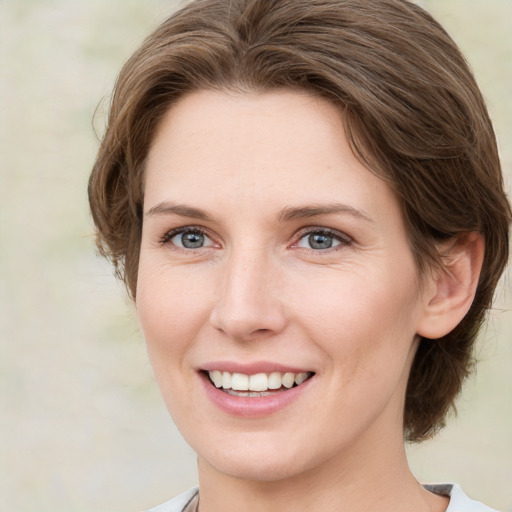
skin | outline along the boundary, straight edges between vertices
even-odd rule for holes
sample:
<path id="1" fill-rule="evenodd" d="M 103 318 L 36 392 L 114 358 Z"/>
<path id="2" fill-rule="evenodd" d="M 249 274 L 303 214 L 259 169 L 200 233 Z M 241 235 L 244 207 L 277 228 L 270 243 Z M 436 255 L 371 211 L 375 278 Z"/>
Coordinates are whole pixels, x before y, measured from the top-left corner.
<path id="1" fill-rule="evenodd" d="M 150 149 L 145 176 L 144 217 L 136 305 L 150 360 L 167 406 L 178 427 L 198 456 L 201 511 L 261 510 L 440 511 L 447 507 L 447 499 L 426 492 L 415 480 L 408 467 L 403 444 L 402 422 L 406 385 L 419 334 L 425 334 L 427 324 L 445 331 L 446 302 L 453 289 L 429 277 L 422 285 L 409 246 L 399 203 L 388 185 L 365 168 L 351 153 L 337 108 L 323 100 L 288 90 L 249 94 L 199 91 L 182 98 L 164 117 Z M 247 363 L 262 361 L 287 364 L 316 373 L 306 389 L 297 399 L 271 415 L 257 418 L 235 416 L 222 411 L 208 399 L 199 371 L 207 362 L 223 360 Z M 171 230 L 192 227 L 205 231 L 204 246 L 192 249 L 179 247 L 182 237 Z M 314 229 L 334 230 L 334 246 L 324 250 L 310 247 L 308 235 Z M 338 206 L 339 211 L 286 218 L 287 208 Z M 200 210 L 204 213 L 178 208 L 176 204 Z M 436 292 L 443 289 L 443 306 Z"/>

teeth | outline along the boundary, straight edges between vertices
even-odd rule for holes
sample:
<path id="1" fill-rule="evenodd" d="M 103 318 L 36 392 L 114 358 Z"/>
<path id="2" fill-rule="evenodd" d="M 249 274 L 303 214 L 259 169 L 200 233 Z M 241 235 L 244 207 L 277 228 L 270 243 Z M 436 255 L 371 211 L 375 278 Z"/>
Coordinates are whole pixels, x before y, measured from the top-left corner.
<path id="1" fill-rule="evenodd" d="M 294 381 L 295 381 L 295 384 L 299 385 L 303 383 L 308 377 L 308 373 L 306 372 L 303 372 L 296 374 Z"/>
<path id="2" fill-rule="evenodd" d="M 231 375 L 229 372 L 223 372 L 222 377 L 222 388 L 226 389 L 230 389 L 232 384 L 232 380 Z"/>
<path id="3" fill-rule="evenodd" d="M 208 371 L 211 380 L 216 387 L 226 390 L 240 391 L 263 392 L 270 390 L 276 390 L 282 387 L 289 389 L 296 385 L 300 385 L 313 374 L 309 372 L 304 372 L 296 373 L 288 372 L 283 374 L 279 372 L 272 372 L 269 374 L 261 373 L 249 375 L 238 373 L 222 372 L 218 370 Z M 256 395 L 249 393 L 242 396 L 262 396 L 259 394 Z"/>
<path id="4" fill-rule="evenodd" d="M 295 379 L 295 374 L 293 373 L 285 373 L 282 379 L 282 383 L 284 387 L 289 388 L 290 388 L 293 386 Z"/>
<path id="5" fill-rule="evenodd" d="M 235 390 L 244 391 L 249 390 L 249 378 L 247 375 L 238 373 L 234 373 L 233 375 L 232 373 L 231 384 L 231 389 Z"/>
<path id="6" fill-rule="evenodd" d="M 281 373 L 279 372 L 272 372 L 268 377 L 268 388 L 271 389 L 279 389 L 282 385 L 282 380 Z"/>
<path id="7" fill-rule="evenodd" d="M 264 373 L 258 373 L 260 374 L 251 375 L 249 379 L 249 389 L 252 391 L 266 391 L 268 388 L 268 376 Z M 232 388 L 235 389 L 237 388 Z"/>
<path id="8" fill-rule="evenodd" d="M 223 379 L 223 373 L 217 370 L 213 370 L 215 371 L 210 372 L 210 377 L 216 387 L 218 388 L 222 387 Z"/>

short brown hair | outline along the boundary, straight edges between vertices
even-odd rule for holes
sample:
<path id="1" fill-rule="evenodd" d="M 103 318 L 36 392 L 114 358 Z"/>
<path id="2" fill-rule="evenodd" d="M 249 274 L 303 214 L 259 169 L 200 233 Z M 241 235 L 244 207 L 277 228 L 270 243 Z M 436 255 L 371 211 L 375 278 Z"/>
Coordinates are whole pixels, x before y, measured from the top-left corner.
<path id="1" fill-rule="evenodd" d="M 485 255 L 478 288 L 470 311 L 454 330 L 439 340 L 421 340 L 409 378 L 404 417 L 404 432 L 408 440 L 418 441 L 431 436 L 439 428 L 471 368 L 473 344 L 493 298 L 495 287 L 508 259 L 510 210 L 505 193 L 494 133 L 481 93 L 459 49 L 440 25 L 424 10 L 405 0 L 195 0 L 161 24 L 126 63 L 117 79 L 107 128 L 89 182 L 89 196 L 100 252 L 112 260 L 118 276 L 124 280 L 131 295 L 135 300 L 142 222 L 144 161 L 159 121 L 174 102 L 188 92 L 200 89 L 228 89 L 258 91 L 277 88 L 300 89 L 327 99 L 339 106 L 351 148 L 364 165 L 389 183 L 401 202 L 411 247 L 420 271 L 441 263 L 435 243 L 476 231 L 485 236 Z"/>

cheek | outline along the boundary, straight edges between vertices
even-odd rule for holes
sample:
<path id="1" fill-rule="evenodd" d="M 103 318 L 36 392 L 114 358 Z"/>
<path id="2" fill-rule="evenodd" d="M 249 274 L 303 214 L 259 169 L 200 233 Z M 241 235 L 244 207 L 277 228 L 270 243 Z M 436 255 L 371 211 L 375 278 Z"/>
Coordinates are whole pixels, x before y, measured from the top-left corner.
<path id="1" fill-rule="evenodd" d="M 305 318 L 309 318 L 311 324 L 323 329 L 326 334 L 331 335 L 340 334 L 354 329 L 360 332 L 382 331 L 382 329 L 394 328 L 399 331 L 411 322 L 411 316 L 415 307 L 416 299 L 415 285 L 413 280 L 405 279 L 401 282 L 388 277 L 372 273 L 372 269 L 366 269 L 356 272 L 335 272 L 321 280 L 317 278 L 314 283 L 303 283 L 302 289 L 297 289 L 294 295 L 298 297 L 297 307 L 302 309 Z M 306 288 L 314 292 L 305 293 Z"/>
<path id="2" fill-rule="evenodd" d="M 160 366 L 176 365 L 181 362 L 182 356 L 186 351 L 195 334 L 202 326 L 208 317 L 206 302 L 207 291 L 201 288 L 199 276 L 188 276 L 178 272 L 173 272 L 168 269 L 154 271 L 148 265 L 140 264 L 137 294 L 137 314 L 145 339 L 149 356 L 158 378 L 158 371 Z"/>
<path id="3" fill-rule="evenodd" d="M 186 387 L 185 382 L 189 382 L 194 372 L 188 360 L 194 341 L 208 316 L 203 306 L 205 295 L 201 293 L 199 282 L 181 277 L 178 272 L 158 271 L 140 265 L 137 298 L 137 316 L 145 338 L 147 352 L 155 377 L 168 410 L 174 419 L 187 418 L 194 415 L 194 405 L 183 392 Z"/>
<path id="4" fill-rule="evenodd" d="M 370 372 L 377 371 L 384 366 L 402 365 L 411 347 L 414 338 L 417 297 L 414 270 L 408 274 L 406 269 L 402 274 L 403 279 L 393 279 L 393 273 L 376 275 L 369 268 L 364 272 L 349 272 L 332 276 L 324 282 L 317 282 L 316 291 L 300 301 L 296 307 L 302 311 L 299 317 L 310 338 L 316 341 L 335 363 L 341 363 L 336 366 L 343 369 L 343 379 L 350 379 L 360 372 Z"/>

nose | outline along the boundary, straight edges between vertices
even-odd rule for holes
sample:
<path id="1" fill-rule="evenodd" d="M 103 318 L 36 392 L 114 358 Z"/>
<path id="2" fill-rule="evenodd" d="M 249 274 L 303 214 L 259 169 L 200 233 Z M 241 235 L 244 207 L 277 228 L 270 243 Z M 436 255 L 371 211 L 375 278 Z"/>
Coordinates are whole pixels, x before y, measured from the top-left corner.
<path id="1" fill-rule="evenodd" d="M 256 254 L 239 251 L 231 256 L 224 264 L 221 274 L 216 302 L 211 310 L 210 321 L 215 328 L 236 341 L 246 341 L 274 335 L 282 331 L 286 324 L 282 301 L 280 272 L 270 256 L 263 254 Z"/>

